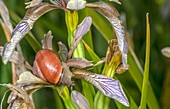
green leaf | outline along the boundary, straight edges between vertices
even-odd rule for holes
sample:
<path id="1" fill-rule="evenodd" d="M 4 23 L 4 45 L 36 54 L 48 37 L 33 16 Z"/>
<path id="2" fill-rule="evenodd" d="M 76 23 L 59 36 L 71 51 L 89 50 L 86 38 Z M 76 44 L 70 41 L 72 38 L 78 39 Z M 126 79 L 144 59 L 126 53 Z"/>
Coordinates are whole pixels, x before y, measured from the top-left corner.
<path id="1" fill-rule="evenodd" d="M 108 21 L 98 13 L 95 11 L 91 9 L 87 8 L 87 15 L 91 16 L 93 21 L 93 24 L 97 29 L 103 36 L 106 40 L 109 40 L 113 38 L 113 33 L 112 28 Z"/>
<path id="2" fill-rule="evenodd" d="M 58 94 L 60 94 L 60 95 L 60 96 L 62 99 L 67 109 L 77 109 L 77 107 L 72 101 L 70 96 L 69 91 L 67 87 L 64 87 L 64 88 L 61 93 L 61 95 L 60 93 L 61 90 L 61 87 L 58 87 L 58 86 L 54 89 L 57 90 Z"/>
<path id="3" fill-rule="evenodd" d="M 134 80 L 138 87 L 141 92 L 142 88 L 143 74 L 143 70 L 135 54 L 134 55 L 134 50 L 133 52 L 132 48 L 129 48 L 130 51 L 128 55 L 128 62 L 130 66 L 128 71 L 129 71 L 130 74 Z M 159 105 L 155 95 L 154 93 L 151 85 L 149 85 L 148 88 L 148 90 L 147 103 L 150 109 L 159 109 Z"/>
<path id="4" fill-rule="evenodd" d="M 26 34 L 26 37 L 25 37 L 28 42 L 36 53 L 37 52 L 41 49 L 42 49 L 42 48 L 40 44 L 35 38 L 31 32 L 29 32 L 27 36 Z"/>
<path id="5" fill-rule="evenodd" d="M 99 91 L 96 93 L 96 95 L 94 101 L 94 108 L 97 109 L 109 109 L 110 98 L 105 96 L 104 94 Z"/>
<path id="6" fill-rule="evenodd" d="M 90 56 L 91 60 L 93 60 L 94 63 L 96 63 L 100 61 L 100 59 L 96 54 L 89 46 L 88 44 L 87 46 L 87 44 L 84 40 L 83 43 L 87 51 Z M 96 70 L 94 71 L 97 73 L 101 73 L 102 65 L 98 65 Z"/>
<path id="7" fill-rule="evenodd" d="M 148 19 L 149 13 L 147 13 L 146 16 L 146 54 L 145 61 L 144 74 L 143 81 L 142 90 L 142 94 L 140 106 L 140 109 L 146 109 L 146 105 L 148 92 L 148 87 L 149 79 L 148 81 L 149 77 L 149 71 L 150 57 L 150 30 L 149 17 Z"/>

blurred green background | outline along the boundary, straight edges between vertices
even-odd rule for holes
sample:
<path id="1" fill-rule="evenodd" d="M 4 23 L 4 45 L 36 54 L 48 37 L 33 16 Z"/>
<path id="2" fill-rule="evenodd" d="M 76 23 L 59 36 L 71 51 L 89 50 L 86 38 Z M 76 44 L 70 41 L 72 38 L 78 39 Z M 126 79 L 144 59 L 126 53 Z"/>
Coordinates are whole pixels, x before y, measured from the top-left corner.
<path id="1" fill-rule="evenodd" d="M 149 80 L 161 108 L 167 109 L 170 108 L 169 100 L 170 102 L 170 67 L 169 69 L 170 63 L 169 59 L 165 57 L 161 54 L 161 50 L 163 47 L 170 46 L 170 0 L 137 0 L 139 1 L 131 0 L 119 0 L 123 4 L 121 5 L 114 3 L 109 2 L 114 5 L 120 13 L 121 15 L 120 17 L 123 23 L 129 34 L 129 42 L 134 50 L 141 65 L 144 66 L 145 54 L 146 27 L 145 20 L 146 13 L 148 12 L 149 14 L 151 30 L 151 50 L 150 71 Z M 34 27 L 31 31 L 35 37 L 39 42 L 44 38 L 44 34 L 51 30 L 54 37 L 53 41 L 53 45 L 56 50 L 57 46 L 57 42 L 61 41 L 67 45 L 67 30 L 65 22 L 64 13 L 62 10 L 55 10 L 46 14 L 42 17 L 35 23 Z M 18 18 L 23 18 L 26 10 L 24 4 L 25 0 L 4 0 L 4 1 L 8 8 L 13 26 L 15 27 L 17 23 L 21 20 Z M 53 90 L 48 88 L 44 88 L 36 93 L 35 96 L 36 106 L 45 109 L 52 109 L 57 107 L 54 101 L 55 99 L 53 96 Z M 101 58 L 105 56 L 105 53 L 107 49 L 107 42 L 97 29 L 92 25 L 92 36 L 94 50 L 97 55 Z M 128 91 L 134 99 L 138 106 L 140 102 L 140 93 L 138 88 L 131 76 L 127 75 L 128 71 L 124 75 L 123 73 L 122 82 L 125 84 Z M 10 63 L 4 66 L 0 57 L 0 83 L 11 83 L 11 67 Z M 35 53 L 30 45 L 25 38 L 21 42 L 21 47 L 23 51 L 24 56 L 28 62 L 32 65 L 34 59 Z M 0 46 L 4 46 L 6 39 L 1 26 L 0 27 Z M 0 86 L 0 101 L 6 88 Z M 88 0 L 88 2 L 94 2 L 99 0 Z"/>

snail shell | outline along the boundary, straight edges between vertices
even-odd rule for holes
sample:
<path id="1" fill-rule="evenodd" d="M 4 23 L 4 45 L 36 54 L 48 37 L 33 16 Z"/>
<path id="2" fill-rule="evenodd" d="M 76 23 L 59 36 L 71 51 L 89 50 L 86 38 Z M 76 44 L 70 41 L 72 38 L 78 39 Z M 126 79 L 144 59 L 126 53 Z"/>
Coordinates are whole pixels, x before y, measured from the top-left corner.
<path id="1" fill-rule="evenodd" d="M 44 49 L 45 50 L 40 50 L 36 55 L 33 67 L 33 71 L 34 75 L 38 76 L 39 77 L 46 81 L 51 82 L 49 83 L 53 83 L 55 84 L 60 83 L 60 82 L 62 75 L 62 65 L 60 60 L 57 55 L 58 54 L 55 54 L 52 50 Z"/>

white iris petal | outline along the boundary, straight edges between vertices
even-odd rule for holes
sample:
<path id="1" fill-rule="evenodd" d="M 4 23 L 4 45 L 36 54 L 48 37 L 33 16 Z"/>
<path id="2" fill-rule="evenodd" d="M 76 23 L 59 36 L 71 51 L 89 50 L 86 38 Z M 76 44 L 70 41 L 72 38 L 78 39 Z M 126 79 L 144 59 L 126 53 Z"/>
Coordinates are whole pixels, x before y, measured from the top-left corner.
<path id="1" fill-rule="evenodd" d="M 86 2 L 85 0 L 70 0 L 67 4 L 67 8 L 71 10 L 79 10 L 85 8 Z"/>

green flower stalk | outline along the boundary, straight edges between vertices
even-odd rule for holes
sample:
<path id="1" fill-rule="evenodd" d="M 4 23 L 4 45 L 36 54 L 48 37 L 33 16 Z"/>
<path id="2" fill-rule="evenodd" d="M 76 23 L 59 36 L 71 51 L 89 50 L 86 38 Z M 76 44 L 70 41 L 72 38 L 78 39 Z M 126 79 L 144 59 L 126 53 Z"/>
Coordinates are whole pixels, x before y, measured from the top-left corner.
<path id="1" fill-rule="evenodd" d="M 71 46 L 71 43 L 73 39 L 74 35 L 74 31 L 76 30 L 78 23 L 78 12 L 76 11 L 65 11 L 65 19 L 67 27 L 68 35 L 68 45 Z"/>
<path id="2" fill-rule="evenodd" d="M 59 92 L 60 93 L 61 92 L 60 96 L 61 96 L 62 100 L 63 100 L 65 105 L 67 109 L 77 109 L 76 105 L 73 103 L 70 97 L 69 91 L 67 87 L 64 87 L 62 91 L 62 93 L 61 90 L 62 87 L 56 87 L 57 92 Z"/>
<path id="3" fill-rule="evenodd" d="M 76 28 L 77 28 L 78 20 L 78 12 L 76 11 L 65 11 L 66 25 L 67 23 L 68 33 L 68 43 L 70 47 L 71 45 L 69 44 L 74 43 L 73 40 Z M 85 96 L 88 100 L 91 107 L 93 109 L 93 94 L 95 93 L 93 87 L 89 84 L 83 81 L 82 80 L 83 92 Z M 73 53 L 73 56 L 71 57 L 77 58 L 75 57 L 84 58 L 85 56 L 84 47 L 81 41 L 80 41 L 76 48 L 75 49 Z M 86 90 L 88 86 L 89 89 L 90 87 L 90 90 Z M 67 57 L 70 58 L 70 56 Z"/>
<path id="4" fill-rule="evenodd" d="M 74 31 L 76 30 L 78 23 L 78 11 L 74 10 L 75 11 L 65 11 L 65 17 L 68 33 L 68 44 L 70 47 L 73 40 L 74 36 Z M 84 58 L 85 56 L 83 52 L 81 52 L 85 50 L 84 49 L 82 42 L 80 41 L 78 45 L 77 46 L 77 47 L 74 52 L 73 55 L 73 57 L 80 57 Z M 69 56 L 68 58 L 70 58 Z"/>

